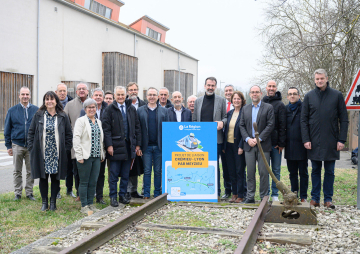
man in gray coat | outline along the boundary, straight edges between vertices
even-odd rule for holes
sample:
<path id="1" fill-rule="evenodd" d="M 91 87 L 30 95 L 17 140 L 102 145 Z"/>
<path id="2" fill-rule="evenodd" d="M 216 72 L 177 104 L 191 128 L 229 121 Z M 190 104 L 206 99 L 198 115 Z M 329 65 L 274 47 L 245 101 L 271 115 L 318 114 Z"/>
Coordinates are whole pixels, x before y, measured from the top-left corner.
<path id="1" fill-rule="evenodd" d="M 272 149 L 271 138 L 271 132 L 273 131 L 275 123 L 274 112 L 273 108 L 271 105 L 261 101 L 262 92 L 260 86 L 255 85 L 250 88 L 250 96 L 252 104 L 245 105 L 241 113 L 240 124 L 240 131 L 243 138 L 246 142 L 244 144 L 245 158 L 247 166 L 247 196 L 244 203 L 255 203 L 254 199 L 256 188 L 256 161 L 258 161 L 258 167 L 260 178 L 260 198 L 262 199 L 267 195 L 269 186 L 269 175 L 267 171 L 258 147 L 253 126 L 253 122 L 256 122 L 258 127 L 259 137 L 267 162 L 269 164 L 270 157 L 270 153 Z"/>
<path id="2" fill-rule="evenodd" d="M 220 154 L 222 150 L 223 138 L 223 127 L 227 124 L 226 102 L 225 98 L 222 97 L 215 94 L 217 83 L 216 78 L 212 77 L 208 77 L 205 81 L 205 86 L 204 84 L 205 91 L 205 95 L 200 97 L 196 99 L 194 108 L 193 119 L 194 122 L 217 122 L 217 156 L 218 178 L 218 195 L 219 197 L 221 192 L 220 185 L 220 179 L 219 160 Z"/>

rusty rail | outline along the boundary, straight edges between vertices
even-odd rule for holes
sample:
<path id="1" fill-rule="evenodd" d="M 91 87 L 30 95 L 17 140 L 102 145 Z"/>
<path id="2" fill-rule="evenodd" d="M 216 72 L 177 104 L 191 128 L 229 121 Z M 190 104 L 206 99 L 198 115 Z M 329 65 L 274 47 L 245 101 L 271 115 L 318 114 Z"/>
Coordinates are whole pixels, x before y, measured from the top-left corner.
<path id="1" fill-rule="evenodd" d="M 256 212 L 240 242 L 237 248 L 234 253 L 237 254 L 244 254 L 251 253 L 252 249 L 256 242 L 260 231 L 263 226 L 265 218 L 265 216 L 268 211 L 270 207 L 270 205 L 268 202 L 269 196 L 265 196 L 260 204 L 260 205 Z"/>
<path id="2" fill-rule="evenodd" d="M 165 193 L 139 207 L 132 212 L 123 216 L 115 221 L 100 229 L 89 236 L 76 243 L 58 253 L 64 254 L 67 253 L 87 253 L 88 250 L 92 251 L 105 243 L 116 236 L 121 233 L 129 227 L 132 223 L 137 222 L 144 218 L 146 215 L 151 213 L 158 209 L 167 203 L 167 193 Z"/>

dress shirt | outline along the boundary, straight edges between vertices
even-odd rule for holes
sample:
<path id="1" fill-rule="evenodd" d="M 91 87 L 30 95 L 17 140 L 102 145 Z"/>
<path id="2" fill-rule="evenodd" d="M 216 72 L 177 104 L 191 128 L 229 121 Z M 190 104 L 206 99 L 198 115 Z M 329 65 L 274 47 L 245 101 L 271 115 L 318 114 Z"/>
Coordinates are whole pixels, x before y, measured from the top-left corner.
<path id="1" fill-rule="evenodd" d="M 177 110 L 174 106 L 174 111 L 176 114 L 177 122 L 181 122 L 181 118 L 182 108 L 179 109 L 181 110 Z"/>
<path id="2" fill-rule="evenodd" d="M 252 138 L 256 137 L 255 136 L 255 131 L 253 125 L 254 122 L 256 122 L 258 113 L 259 111 L 259 109 L 261 105 L 261 99 L 257 106 L 255 106 L 252 102 Z M 250 138 L 251 137 L 248 137 L 244 140 L 247 142 Z M 260 140 L 261 142 L 261 139 Z"/>
<path id="3" fill-rule="evenodd" d="M 96 109 L 97 119 L 101 119 L 100 118 L 101 111 L 102 105 L 99 110 L 98 107 Z"/>
<path id="4" fill-rule="evenodd" d="M 136 109 L 137 111 L 139 104 L 139 102 L 137 98 L 135 103 L 132 103 L 132 104 Z"/>
<path id="5" fill-rule="evenodd" d="M 28 103 L 26 107 L 21 103 L 19 104 L 25 109 L 26 113 L 26 119 L 28 119 L 28 108 L 30 107 L 30 103 Z"/>
<path id="6" fill-rule="evenodd" d="M 122 111 L 121 107 L 123 104 L 124 107 L 123 108 L 126 114 L 126 106 L 125 102 L 122 104 L 121 104 L 117 102 L 118 107 L 122 113 Z"/>

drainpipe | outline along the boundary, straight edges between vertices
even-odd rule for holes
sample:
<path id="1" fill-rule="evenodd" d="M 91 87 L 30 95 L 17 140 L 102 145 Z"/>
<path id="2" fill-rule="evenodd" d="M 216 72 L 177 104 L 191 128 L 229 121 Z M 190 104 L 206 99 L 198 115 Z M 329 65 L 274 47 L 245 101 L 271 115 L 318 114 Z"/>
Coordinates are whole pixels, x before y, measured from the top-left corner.
<path id="1" fill-rule="evenodd" d="M 37 19 L 37 66 L 36 75 L 37 85 L 36 83 L 37 89 L 37 105 L 41 105 L 39 103 L 39 32 L 40 14 L 40 0 L 38 0 L 38 4 Z"/>
<path id="2" fill-rule="evenodd" d="M 178 91 L 180 91 L 180 53 L 178 53 L 178 66 L 179 80 L 179 87 Z"/>
<path id="3" fill-rule="evenodd" d="M 136 40 L 137 42 L 136 34 L 134 34 L 134 57 L 136 57 Z"/>

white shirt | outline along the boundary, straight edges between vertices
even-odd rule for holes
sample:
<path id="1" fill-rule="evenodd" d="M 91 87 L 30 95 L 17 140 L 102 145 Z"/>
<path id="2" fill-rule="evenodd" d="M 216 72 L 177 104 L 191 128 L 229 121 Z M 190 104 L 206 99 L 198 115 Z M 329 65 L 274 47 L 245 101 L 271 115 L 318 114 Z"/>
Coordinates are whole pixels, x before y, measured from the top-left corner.
<path id="1" fill-rule="evenodd" d="M 139 102 L 137 98 L 135 103 L 132 103 L 132 104 L 136 109 L 137 111 L 139 104 Z"/>
<path id="2" fill-rule="evenodd" d="M 174 111 L 176 114 L 177 122 L 181 122 L 181 118 L 182 108 L 179 109 L 181 110 L 177 110 L 174 106 Z"/>
<path id="3" fill-rule="evenodd" d="M 97 118 L 100 119 L 101 109 L 102 108 L 101 106 L 99 110 L 98 107 L 96 110 Z"/>
<path id="4" fill-rule="evenodd" d="M 148 108 L 152 111 L 154 111 L 157 107 L 157 106 L 153 108 L 148 105 L 150 104 L 147 104 Z"/>
<path id="5" fill-rule="evenodd" d="M 233 109 L 234 109 L 234 107 L 232 103 L 230 102 L 230 107 L 229 111 Z M 226 101 L 226 110 L 228 106 L 228 103 L 229 101 Z"/>
<path id="6" fill-rule="evenodd" d="M 122 114 L 121 107 L 123 104 L 124 107 L 123 108 L 126 115 L 126 106 L 125 102 L 122 104 L 119 103 L 117 102 L 118 107 L 120 110 Z"/>

